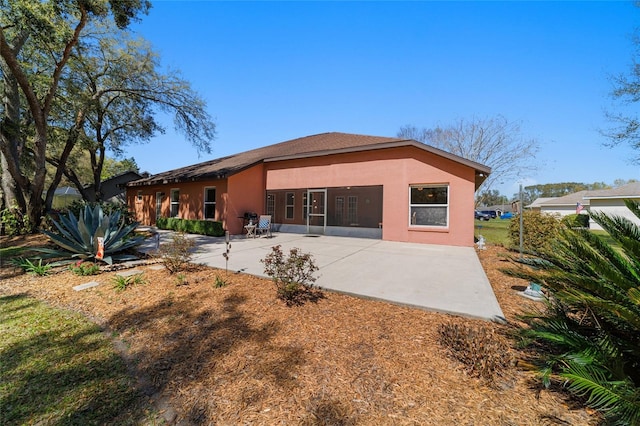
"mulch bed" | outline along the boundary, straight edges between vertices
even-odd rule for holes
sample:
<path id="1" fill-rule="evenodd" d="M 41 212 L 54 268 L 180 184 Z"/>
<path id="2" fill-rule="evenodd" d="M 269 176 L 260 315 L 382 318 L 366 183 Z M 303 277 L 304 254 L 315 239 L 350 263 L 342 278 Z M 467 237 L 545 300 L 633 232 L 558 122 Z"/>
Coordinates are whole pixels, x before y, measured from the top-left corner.
<path id="1" fill-rule="evenodd" d="M 115 272 L 104 272 L 94 277 L 78 277 L 65 270 L 44 278 L 17 274 L 8 266 L 0 270 L 0 295 L 25 293 L 56 306 L 82 312 L 124 341 L 128 356 L 145 379 L 148 393 L 169 403 L 173 414 L 167 416 L 173 424 L 235 424 L 369 425 L 380 424 L 415 425 L 595 425 L 599 418 L 592 411 L 578 408 L 561 392 L 542 390 L 531 373 L 513 366 L 505 370 L 493 383 L 470 375 L 459 361 L 455 361 L 439 341 L 439 327 L 446 323 L 492 328 L 501 335 L 511 327 L 327 292 L 317 302 L 289 307 L 275 297 L 275 288 L 269 280 L 202 267 L 185 273 L 187 285 L 179 285 L 176 276 L 140 265 L 147 282 L 117 293 L 110 283 Z M 516 294 L 527 284 L 497 271 L 508 264 L 498 255 L 506 250 L 498 246 L 478 252 L 506 318 L 513 324 L 517 314 L 537 304 Z M 76 293 L 71 287 L 96 279 L 102 285 Z M 227 286 L 215 288 L 216 275 L 227 281 Z M 512 348 L 514 360 L 523 356 Z"/>

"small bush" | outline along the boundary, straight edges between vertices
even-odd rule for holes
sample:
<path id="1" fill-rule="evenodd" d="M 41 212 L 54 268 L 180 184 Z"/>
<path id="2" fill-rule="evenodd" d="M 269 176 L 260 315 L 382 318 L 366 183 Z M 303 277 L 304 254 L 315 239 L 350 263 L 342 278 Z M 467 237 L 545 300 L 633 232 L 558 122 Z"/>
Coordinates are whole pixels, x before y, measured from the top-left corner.
<path id="1" fill-rule="evenodd" d="M 161 217 L 156 219 L 156 225 L 159 229 L 172 230 L 179 232 L 204 235 L 213 236 L 224 236 L 225 233 L 221 222 L 205 220 L 191 220 L 175 218 L 167 218 Z"/>
<path id="2" fill-rule="evenodd" d="M 440 343 L 445 346 L 452 356 L 461 362 L 467 367 L 467 371 L 473 376 L 482 378 L 493 383 L 505 368 L 511 365 L 513 361 L 509 346 L 504 338 L 499 335 L 492 329 L 456 324 L 444 324 L 439 327 Z"/>
<path id="3" fill-rule="evenodd" d="M 195 247 L 195 242 L 187 237 L 183 234 L 175 234 L 172 238 L 171 242 L 161 244 L 159 250 L 160 256 L 164 265 L 171 274 L 184 270 L 190 262 L 193 256 L 192 252 Z"/>
<path id="4" fill-rule="evenodd" d="M 69 268 L 74 274 L 81 276 L 86 276 L 95 275 L 100 273 L 100 267 L 98 264 L 90 262 L 84 262 L 80 260 L 73 265 L 70 265 Z"/>
<path id="5" fill-rule="evenodd" d="M 28 216 L 24 215 L 17 207 L 10 207 L 12 208 L 7 208 L 0 211 L 0 222 L 2 223 L 3 233 L 9 236 L 23 235 L 29 233 L 31 228 Z"/>
<path id="6" fill-rule="evenodd" d="M 532 211 L 528 210 L 523 212 L 523 249 L 528 252 L 534 252 L 534 253 L 551 249 L 551 242 L 558 237 L 559 231 L 563 228 L 558 216 L 540 213 L 539 211 Z M 520 223 L 519 217 L 515 217 L 511 222 L 509 226 L 509 235 L 510 241 L 513 247 L 519 247 Z"/>
<path id="7" fill-rule="evenodd" d="M 566 226 L 570 228 L 589 228 L 589 224 L 590 220 L 588 215 L 584 214 L 571 214 L 562 218 L 562 223 Z"/>
<path id="8" fill-rule="evenodd" d="M 180 273 L 176 275 L 176 285 L 179 286 L 188 285 L 189 283 L 186 274 L 182 273 Z"/>
<path id="9" fill-rule="evenodd" d="M 279 245 L 272 248 L 272 252 L 268 254 L 265 258 L 261 260 L 265 267 L 264 272 L 273 279 L 277 290 L 277 297 L 285 301 L 288 305 L 299 304 L 313 296 L 312 288 L 316 279 L 312 274 L 319 269 L 315 264 L 311 254 L 303 253 L 297 248 L 290 249 L 289 257 L 285 257 Z"/>
<path id="10" fill-rule="evenodd" d="M 114 288 L 118 291 L 123 291 L 132 285 L 138 285 L 147 283 L 146 279 L 144 278 L 142 274 L 139 274 L 126 277 L 118 275 L 113 277 L 113 284 Z"/>
<path id="11" fill-rule="evenodd" d="M 34 263 L 30 260 L 25 258 L 17 258 L 12 260 L 12 262 L 15 266 L 19 267 L 29 274 L 41 276 L 45 276 L 49 274 L 51 269 L 51 265 L 46 264 L 42 264 L 42 259 L 39 259 L 38 264 Z"/>
<path id="12" fill-rule="evenodd" d="M 228 285 L 227 281 L 222 278 L 218 275 L 216 275 L 214 286 L 216 288 L 220 288 L 224 287 Z"/>

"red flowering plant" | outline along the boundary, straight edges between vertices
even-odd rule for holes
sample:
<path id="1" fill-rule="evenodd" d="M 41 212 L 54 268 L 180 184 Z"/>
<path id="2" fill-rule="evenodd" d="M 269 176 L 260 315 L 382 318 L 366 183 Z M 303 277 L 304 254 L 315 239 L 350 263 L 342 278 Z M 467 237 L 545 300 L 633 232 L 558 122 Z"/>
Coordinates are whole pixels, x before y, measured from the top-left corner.
<path id="1" fill-rule="evenodd" d="M 95 275 L 100 273 L 100 267 L 98 264 L 91 262 L 85 262 L 80 260 L 71 265 L 70 265 L 69 269 L 75 274 L 80 276 L 84 276 Z"/>

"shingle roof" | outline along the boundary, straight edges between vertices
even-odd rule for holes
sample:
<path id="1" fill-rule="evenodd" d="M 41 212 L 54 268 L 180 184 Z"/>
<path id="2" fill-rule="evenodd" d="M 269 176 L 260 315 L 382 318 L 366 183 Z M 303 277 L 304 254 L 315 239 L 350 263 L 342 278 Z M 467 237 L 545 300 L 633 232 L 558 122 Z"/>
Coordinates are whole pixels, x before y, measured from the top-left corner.
<path id="1" fill-rule="evenodd" d="M 139 186 L 163 183 L 193 181 L 225 178 L 246 168 L 261 162 L 277 161 L 296 158 L 304 158 L 349 152 L 361 151 L 411 145 L 474 168 L 476 173 L 483 177 L 482 182 L 492 170 L 488 167 L 413 140 L 332 132 L 299 138 L 217 159 L 212 160 L 164 172 L 129 183 L 128 186 Z"/>
<path id="2" fill-rule="evenodd" d="M 585 200 L 585 196 L 589 193 L 589 191 L 583 190 L 578 192 L 555 198 L 539 203 L 539 207 L 564 206 L 575 206 L 579 202 L 587 207 L 589 204 L 588 200 Z"/>
<path id="3" fill-rule="evenodd" d="M 524 207 L 529 208 L 535 208 L 540 207 L 540 204 L 556 199 L 558 197 L 540 197 L 536 199 L 532 202 L 532 203 Z"/>
<path id="4" fill-rule="evenodd" d="M 585 198 L 587 199 L 602 198 L 617 198 L 632 197 L 636 198 L 640 197 L 640 182 L 633 182 L 613 189 L 601 190 L 589 191 Z"/>

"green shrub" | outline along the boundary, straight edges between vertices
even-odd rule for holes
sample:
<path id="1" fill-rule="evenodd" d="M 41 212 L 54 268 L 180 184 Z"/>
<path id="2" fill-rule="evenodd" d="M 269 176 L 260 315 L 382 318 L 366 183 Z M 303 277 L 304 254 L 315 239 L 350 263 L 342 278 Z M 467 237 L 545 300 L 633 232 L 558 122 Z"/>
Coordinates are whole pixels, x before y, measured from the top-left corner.
<path id="1" fill-rule="evenodd" d="M 165 267 L 172 274 L 186 269 L 192 258 L 195 246 L 195 242 L 184 235 L 180 233 L 172 236 L 172 241 L 160 245 L 159 254 Z"/>
<path id="2" fill-rule="evenodd" d="M 260 261 L 264 264 L 264 272 L 272 278 L 277 290 L 277 297 L 285 301 L 288 305 L 299 304 L 313 296 L 312 288 L 316 279 L 312 274 L 319 269 L 315 264 L 312 255 L 307 253 L 301 253 L 299 248 L 291 248 L 288 257 L 285 257 L 279 245 L 272 247 L 272 252 Z"/>
<path id="3" fill-rule="evenodd" d="M 539 253 L 538 258 L 526 258 L 519 260 L 525 267 L 506 270 L 509 275 L 540 283 L 544 286 L 549 296 L 547 310 L 523 316 L 528 326 L 522 329 L 521 334 L 524 342 L 530 344 L 534 364 L 538 367 L 544 385 L 549 387 L 553 383 L 563 384 L 589 405 L 601 411 L 612 424 L 640 425 L 640 227 L 628 219 L 591 211 L 592 218 L 609 234 L 616 247 L 597 234 L 585 229 L 563 228 L 552 250 Z M 640 219 L 640 204 L 626 200 L 625 205 Z"/>
<path id="4" fill-rule="evenodd" d="M 0 211 L 0 221 L 6 235 L 13 236 L 26 234 L 30 232 L 31 228 L 28 216 L 23 214 L 16 206 L 4 209 Z"/>
<path id="5" fill-rule="evenodd" d="M 19 267 L 29 274 L 41 276 L 45 276 L 49 274 L 52 267 L 51 265 L 42 263 L 42 259 L 38 259 L 38 264 L 34 263 L 30 260 L 25 258 L 17 258 L 12 260 L 12 262 L 15 266 Z"/>
<path id="6" fill-rule="evenodd" d="M 221 288 L 227 286 L 228 284 L 226 280 L 222 278 L 218 275 L 216 275 L 214 285 L 215 288 Z"/>
<path id="7" fill-rule="evenodd" d="M 133 285 L 137 285 L 146 284 L 147 282 L 142 274 L 135 275 L 125 277 L 120 275 L 114 276 L 112 280 L 114 288 L 118 291 L 123 291 Z"/>
<path id="8" fill-rule="evenodd" d="M 558 216 L 541 213 L 538 211 L 528 210 L 523 212 L 523 250 L 534 253 L 551 249 L 551 243 L 557 237 L 559 232 L 562 227 Z M 510 221 L 509 230 L 509 236 L 512 247 L 519 247 L 520 235 L 520 217 L 516 216 Z"/>
<path id="9" fill-rule="evenodd" d="M 100 267 L 98 264 L 91 262 L 83 262 L 81 260 L 70 266 L 69 269 L 75 274 L 81 276 L 86 276 L 95 275 L 100 273 Z"/>
<path id="10" fill-rule="evenodd" d="M 54 251 L 41 249 L 41 251 L 54 255 L 84 259 L 91 259 L 102 260 L 110 265 L 113 261 L 134 259 L 137 257 L 123 252 L 137 246 L 143 242 L 144 236 L 131 236 L 138 223 L 126 225 L 121 219 L 120 212 L 117 211 L 111 215 L 105 215 L 99 205 L 92 209 L 87 204 L 78 219 L 71 210 L 67 215 L 59 215 L 59 222 L 53 219 L 52 222 L 57 229 L 58 233 L 42 230 L 56 245 L 60 246 L 63 250 Z M 99 251 L 99 238 L 102 238 L 103 252 Z"/>
<path id="11" fill-rule="evenodd" d="M 590 220 L 588 215 L 584 214 L 571 214 L 562 218 L 562 223 L 566 226 L 570 228 L 589 228 L 589 224 Z"/>
<path id="12" fill-rule="evenodd" d="M 497 334 L 491 327 L 476 327 L 464 324 L 442 324 L 439 329 L 440 342 L 450 353 L 456 359 L 461 362 L 467 367 L 467 371 L 473 376 L 480 377 L 492 383 L 508 367 L 512 364 L 513 358 L 508 343 L 505 338 Z"/>
<path id="13" fill-rule="evenodd" d="M 175 218 L 167 218 L 161 217 L 156 219 L 156 225 L 159 229 L 172 230 L 179 232 L 212 236 L 220 237 L 225 235 L 225 232 L 222 226 L 222 223 L 217 221 L 201 220 L 191 220 Z"/>

